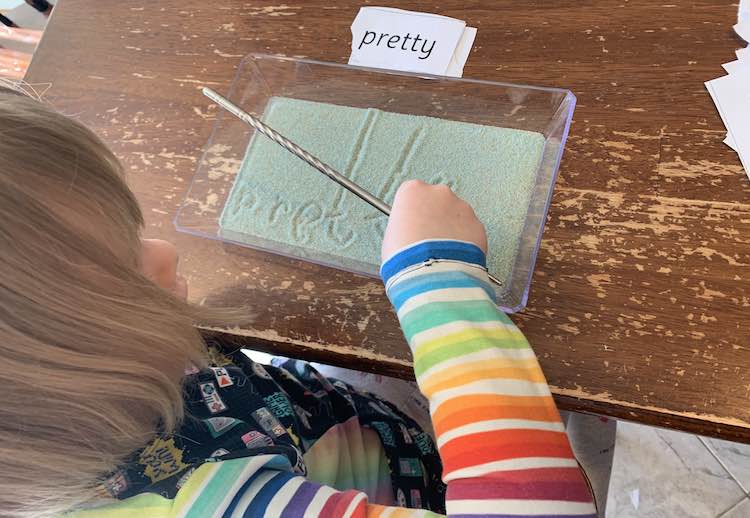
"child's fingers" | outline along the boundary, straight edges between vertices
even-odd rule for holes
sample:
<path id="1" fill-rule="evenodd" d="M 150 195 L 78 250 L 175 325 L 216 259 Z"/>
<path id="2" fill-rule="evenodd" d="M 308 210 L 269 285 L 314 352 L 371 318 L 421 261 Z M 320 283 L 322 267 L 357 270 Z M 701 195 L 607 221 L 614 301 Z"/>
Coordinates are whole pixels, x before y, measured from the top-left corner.
<path id="1" fill-rule="evenodd" d="M 395 196 L 392 210 L 386 230 L 381 251 L 382 259 L 385 260 L 398 250 L 413 243 L 429 239 L 441 239 L 458 240 L 474 243 L 484 251 L 488 250 L 485 229 L 476 216 L 471 206 L 460 198 L 447 185 L 432 185 L 416 180 L 410 180 L 400 186 Z"/>

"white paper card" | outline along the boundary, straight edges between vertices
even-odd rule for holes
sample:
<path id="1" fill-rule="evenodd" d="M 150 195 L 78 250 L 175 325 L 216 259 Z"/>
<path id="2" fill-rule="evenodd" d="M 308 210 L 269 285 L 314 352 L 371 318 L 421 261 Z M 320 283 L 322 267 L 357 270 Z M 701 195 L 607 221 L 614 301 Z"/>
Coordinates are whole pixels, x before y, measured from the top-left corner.
<path id="1" fill-rule="evenodd" d="M 735 73 L 745 68 L 750 69 L 750 62 L 737 60 L 728 63 L 722 64 L 722 66 L 726 72 L 730 74 Z"/>
<path id="2" fill-rule="evenodd" d="M 746 22 L 750 23 L 750 0 L 740 0 L 738 15 L 738 21 L 742 23 Z"/>
<path id="3" fill-rule="evenodd" d="M 720 104 L 716 93 L 714 90 L 712 81 L 708 81 L 704 83 L 706 88 L 710 95 L 716 107 L 722 121 L 728 129 L 728 123 L 725 117 L 725 115 Z M 734 150 L 737 151 L 736 145 L 734 144 L 734 140 L 730 132 L 727 132 L 726 137 L 723 142 L 724 143 Z"/>
<path id="4" fill-rule="evenodd" d="M 460 61 L 460 55 L 454 58 L 467 25 L 463 21 L 429 13 L 421 13 L 392 8 L 376 7 L 362 7 L 352 25 L 352 51 L 348 64 L 398 70 L 445 75 L 448 70 L 462 69 L 465 59 Z M 462 51 L 462 55 L 468 56 L 470 44 L 468 50 Z M 473 40 L 473 35 L 469 34 L 465 37 Z"/>
<path id="5" fill-rule="evenodd" d="M 743 166 L 750 179 L 750 115 L 750 87 L 750 69 L 744 69 L 732 74 L 710 81 L 706 84 L 726 126 L 730 137 L 738 153 Z"/>
<path id="6" fill-rule="evenodd" d="M 706 88 L 710 95 L 719 113 L 723 123 L 727 127 L 727 122 L 721 107 L 718 101 L 717 96 L 713 89 L 713 86 L 710 81 L 704 83 Z M 722 142 L 736 152 L 737 149 L 732 136 L 728 131 L 725 138 Z"/>
<path id="7" fill-rule="evenodd" d="M 704 83 L 728 131 L 723 142 L 738 153 L 741 162 L 746 173 L 750 179 L 750 45 L 748 47 L 736 50 L 737 60 L 721 65 L 729 75 Z M 750 0 L 740 0 L 738 14 L 738 22 L 734 27 L 735 32 L 746 41 L 750 42 Z"/>

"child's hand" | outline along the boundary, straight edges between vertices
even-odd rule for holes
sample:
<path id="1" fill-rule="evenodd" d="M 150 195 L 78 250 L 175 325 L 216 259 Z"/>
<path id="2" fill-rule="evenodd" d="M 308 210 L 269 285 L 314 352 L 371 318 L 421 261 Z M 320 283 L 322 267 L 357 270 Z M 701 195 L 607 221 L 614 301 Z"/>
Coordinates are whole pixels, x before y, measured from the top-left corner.
<path id="1" fill-rule="evenodd" d="M 397 191 L 383 241 L 381 254 L 384 261 L 398 250 L 416 242 L 428 239 L 447 239 L 458 240 L 474 243 L 486 252 L 487 248 L 487 239 L 483 225 L 477 218 L 471 206 L 459 198 L 446 185 L 430 185 L 418 180 L 410 180 L 402 184 Z"/>

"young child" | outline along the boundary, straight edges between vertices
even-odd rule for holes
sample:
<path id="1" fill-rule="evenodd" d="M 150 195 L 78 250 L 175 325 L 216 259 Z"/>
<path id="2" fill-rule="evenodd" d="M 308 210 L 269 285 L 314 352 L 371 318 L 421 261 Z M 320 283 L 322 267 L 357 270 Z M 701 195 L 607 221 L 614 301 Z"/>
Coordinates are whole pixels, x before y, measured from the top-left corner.
<path id="1" fill-rule="evenodd" d="M 417 383 L 429 402 L 437 442 L 392 404 L 340 381 L 325 378 L 307 363 L 292 360 L 264 368 L 227 343 L 205 342 L 193 326 L 202 312 L 184 302 L 185 284 L 176 276 L 177 254 L 168 243 L 140 239 L 143 218 L 115 157 L 91 131 L 15 89 L 0 87 L 0 376 L 4 390 L 0 416 L 0 517 L 119 517 L 414 517 L 447 515 L 454 517 L 594 517 L 596 511 L 538 362 L 522 334 L 495 305 L 485 269 L 486 233 L 470 207 L 447 188 L 409 181 L 398 190 L 382 247 L 382 278 L 412 352 Z"/>

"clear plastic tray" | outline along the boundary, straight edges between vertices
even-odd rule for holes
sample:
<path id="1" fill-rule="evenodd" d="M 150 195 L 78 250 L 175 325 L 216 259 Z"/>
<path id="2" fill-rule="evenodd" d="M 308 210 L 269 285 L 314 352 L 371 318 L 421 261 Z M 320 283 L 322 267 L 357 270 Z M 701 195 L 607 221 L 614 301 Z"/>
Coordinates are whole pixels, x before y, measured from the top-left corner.
<path id="1" fill-rule="evenodd" d="M 568 90 L 397 72 L 277 56 L 252 54 L 243 59 L 227 97 L 248 112 L 260 117 L 273 97 L 282 97 L 361 108 L 373 108 L 396 113 L 426 116 L 457 121 L 537 132 L 544 136 L 544 145 L 512 269 L 504 286 L 496 288 L 499 307 L 510 312 L 518 311 L 526 305 L 535 262 L 559 164 L 575 105 L 575 96 Z M 377 275 L 377 267 L 299 246 L 292 246 L 262 237 L 221 230 L 220 219 L 236 177 L 255 131 L 228 113 L 219 113 L 210 139 L 204 151 L 188 193 L 175 219 L 176 228 L 180 231 L 272 252 L 366 275 Z M 334 183 L 330 189 L 340 189 Z M 503 187 L 488 185 L 488 189 Z"/>

